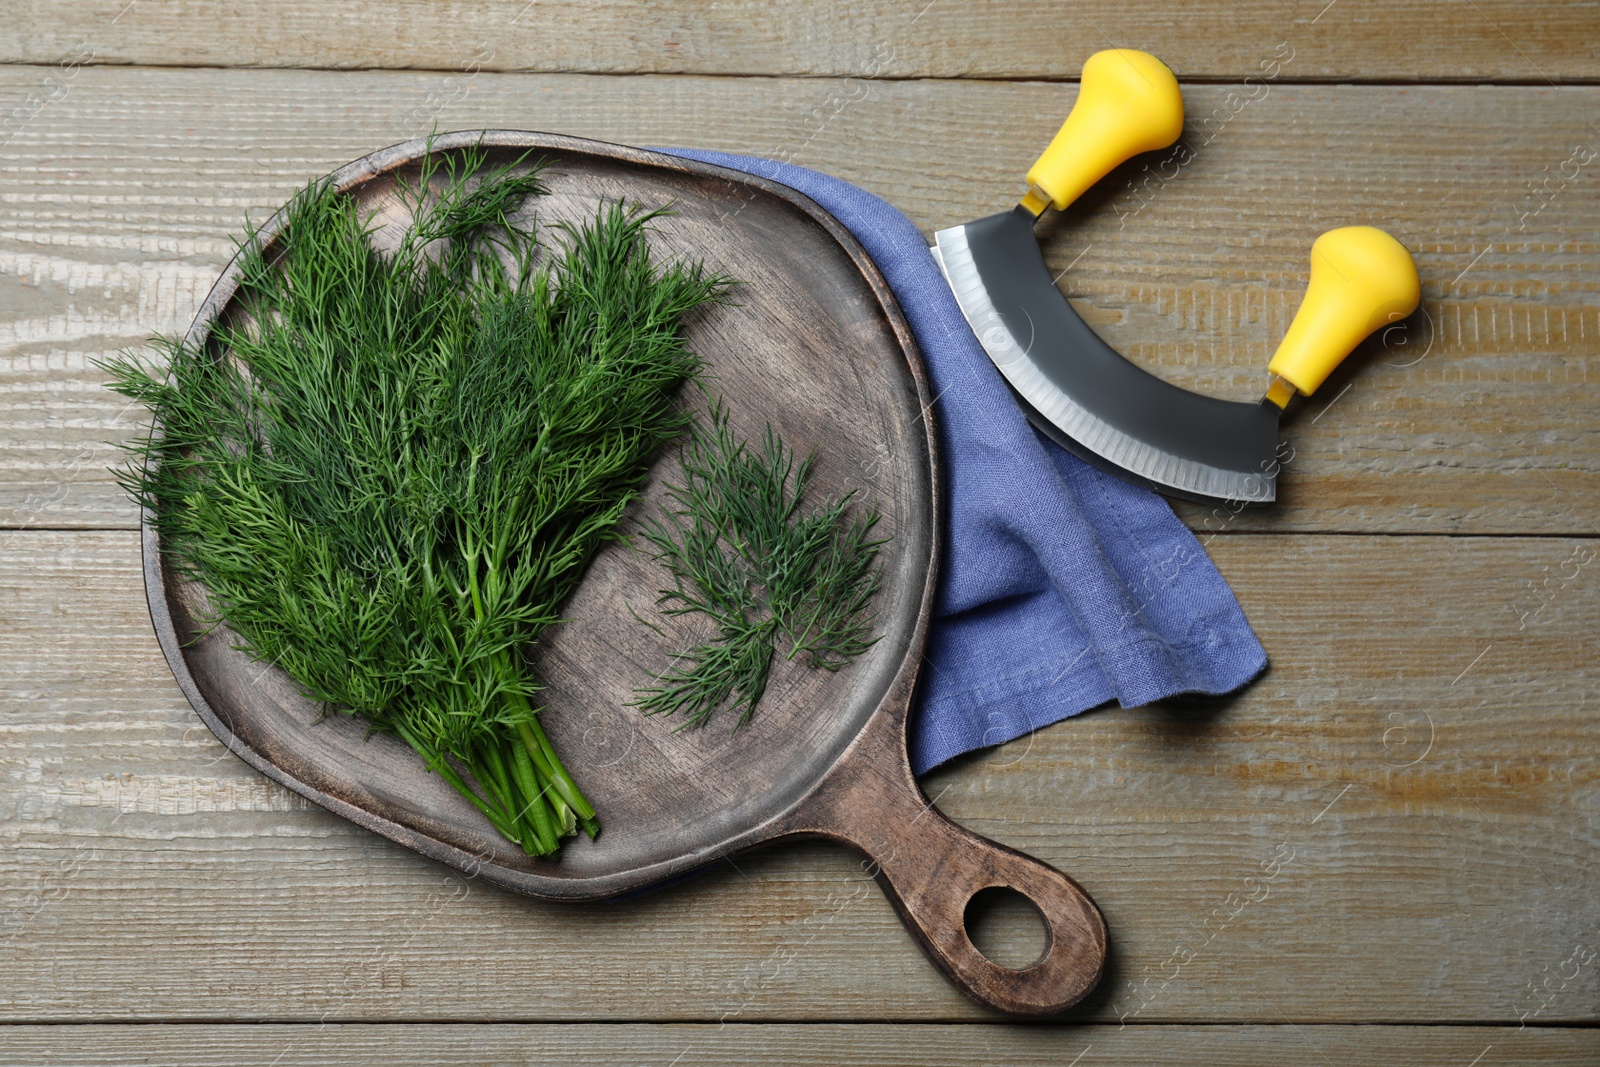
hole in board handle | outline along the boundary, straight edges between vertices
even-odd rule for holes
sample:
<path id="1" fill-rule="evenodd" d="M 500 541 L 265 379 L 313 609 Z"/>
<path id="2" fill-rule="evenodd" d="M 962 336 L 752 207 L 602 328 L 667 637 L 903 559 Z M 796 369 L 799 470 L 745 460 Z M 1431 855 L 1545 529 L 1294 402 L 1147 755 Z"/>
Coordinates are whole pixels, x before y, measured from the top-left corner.
<path id="1" fill-rule="evenodd" d="M 1040 962 L 1049 946 L 1049 938 L 1044 916 L 1029 898 L 1012 888 L 995 886 L 980 890 L 968 901 L 964 916 L 964 924 L 970 940 L 985 957 L 998 966 L 1013 970 L 1021 970 Z"/>

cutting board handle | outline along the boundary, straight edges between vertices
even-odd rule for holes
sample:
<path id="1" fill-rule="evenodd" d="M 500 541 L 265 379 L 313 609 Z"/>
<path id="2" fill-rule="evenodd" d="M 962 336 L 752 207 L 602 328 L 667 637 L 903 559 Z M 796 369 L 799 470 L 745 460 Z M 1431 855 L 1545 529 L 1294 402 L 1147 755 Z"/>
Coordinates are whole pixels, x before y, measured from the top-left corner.
<path id="1" fill-rule="evenodd" d="M 1036 1016 L 1058 1013 L 1076 1003 L 1096 985 L 1104 967 L 1107 939 L 1104 921 L 1096 905 L 1073 880 L 1054 867 L 963 828 L 940 814 L 915 783 L 901 754 L 898 774 L 868 760 L 849 760 L 806 804 L 808 831 L 839 840 L 862 853 L 910 932 L 937 966 L 966 994 L 985 1005 L 1009 1014 Z M 966 928 L 966 908 L 976 893 L 992 887 L 1010 888 L 1026 897 L 1042 915 L 1048 941 L 1042 957 L 1028 967 L 1013 970 L 990 961 L 973 943 Z"/>

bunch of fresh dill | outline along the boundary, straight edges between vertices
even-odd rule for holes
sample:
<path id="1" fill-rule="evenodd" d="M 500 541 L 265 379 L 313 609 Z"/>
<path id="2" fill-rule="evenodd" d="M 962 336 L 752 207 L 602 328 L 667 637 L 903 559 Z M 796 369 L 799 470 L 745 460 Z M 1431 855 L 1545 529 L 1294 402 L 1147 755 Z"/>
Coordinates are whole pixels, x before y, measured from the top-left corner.
<path id="1" fill-rule="evenodd" d="M 667 521 L 646 518 L 641 532 L 674 580 L 674 588 L 662 591 L 658 602 L 666 616 L 702 614 L 714 623 L 715 637 L 675 657 L 681 664 L 640 692 L 637 704 L 647 714 L 684 714 L 684 726 L 700 725 L 724 705 L 740 712 L 735 729 L 747 722 L 765 691 L 779 641 L 787 646 L 786 658 L 832 671 L 840 668 L 874 644 L 870 602 L 882 579 L 874 560 L 884 540 L 871 537 L 880 516 L 874 511 L 849 518 L 854 491 L 803 510 L 802 503 L 813 474 L 814 456 L 798 462 L 769 424 L 758 448 L 734 438 L 724 406 L 714 404 L 708 424 L 698 422 L 682 450 L 683 484 L 667 487 L 673 506 Z"/>
<path id="2" fill-rule="evenodd" d="M 528 854 L 551 854 L 580 824 L 592 837 L 599 829 L 595 811 L 566 770 L 540 724 L 525 652 L 551 622 L 642 483 L 649 457 L 689 421 L 674 395 L 700 369 L 679 325 L 687 311 L 717 299 L 727 283 L 696 265 L 659 265 L 648 254 L 644 235 L 652 215 L 612 204 L 583 226 L 565 227 L 565 252 L 538 259 L 532 227 L 512 219 L 525 198 L 541 193 L 540 168 L 524 159 L 494 169 L 474 150 L 428 155 L 400 192 L 415 221 L 391 254 L 373 250 L 370 224 L 350 197 L 314 183 L 291 202 L 279 241 L 266 249 L 253 231 L 242 249 L 240 299 L 250 321 L 218 326 L 211 346 L 160 339 L 165 369 L 126 355 L 107 364 L 115 389 L 152 409 L 156 428 L 121 480 L 150 513 L 170 563 L 206 588 L 213 621 L 230 625 L 251 655 L 284 669 L 313 698 L 401 739 Z"/>

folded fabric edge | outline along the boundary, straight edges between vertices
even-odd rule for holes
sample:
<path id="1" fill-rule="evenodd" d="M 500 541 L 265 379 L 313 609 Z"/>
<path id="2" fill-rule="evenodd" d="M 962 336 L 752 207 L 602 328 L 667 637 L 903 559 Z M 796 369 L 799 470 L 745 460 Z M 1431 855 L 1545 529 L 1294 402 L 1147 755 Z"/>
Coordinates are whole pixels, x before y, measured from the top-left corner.
<path id="1" fill-rule="evenodd" d="M 971 691 L 917 706 L 907 732 L 912 770 L 919 776 L 962 754 L 1006 743 L 1031 732 L 1115 701 L 1122 708 L 1134 708 L 1181 696 L 1223 696 L 1236 692 L 1264 673 L 1269 660 L 1253 635 L 1241 635 L 1225 629 L 1211 630 L 1214 656 L 1205 672 L 1172 673 L 1145 686 L 1115 690 L 1098 660 L 1088 655 L 1064 670 L 1049 663 L 1023 675 L 1009 675 L 1007 695 L 964 701 Z"/>

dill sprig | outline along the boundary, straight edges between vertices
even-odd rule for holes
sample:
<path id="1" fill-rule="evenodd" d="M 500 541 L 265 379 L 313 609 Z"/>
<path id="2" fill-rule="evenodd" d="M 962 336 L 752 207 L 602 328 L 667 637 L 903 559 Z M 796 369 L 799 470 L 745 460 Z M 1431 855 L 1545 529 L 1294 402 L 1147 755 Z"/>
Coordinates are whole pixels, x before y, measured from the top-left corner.
<path id="1" fill-rule="evenodd" d="M 740 713 L 735 728 L 746 724 L 765 691 L 780 642 L 787 658 L 834 672 L 873 645 L 870 601 L 882 578 L 874 563 L 882 540 L 871 537 L 880 516 L 873 510 L 849 518 L 855 491 L 805 509 L 802 504 L 813 475 L 814 456 L 798 461 L 769 423 L 758 448 L 736 439 L 720 402 L 711 408 L 709 424 L 697 424 L 682 450 L 683 482 L 667 487 L 672 506 L 667 520 L 645 519 L 641 532 L 674 580 L 674 587 L 662 591 L 657 604 L 668 617 L 699 613 L 711 619 L 715 637 L 673 657 L 680 663 L 638 694 L 637 705 L 647 714 L 684 715 L 683 726 L 699 726 L 722 706 Z"/>
<path id="2" fill-rule="evenodd" d="M 249 321 L 217 324 L 212 346 L 194 347 L 172 337 L 153 342 L 166 366 L 126 355 L 106 364 L 115 390 L 150 407 L 156 424 L 120 481 L 148 510 L 176 572 L 205 586 L 212 623 L 230 625 L 248 654 L 284 669 L 312 698 L 402 739 L 506 836 L 530 854 L 547 855 L 580 826 L 595 836 L 598 817 L 543 732 L 525 652 L 550 624 L 640 487 L 651 454 L 688 424 L 675 393 L 701 367 L 680 330 L 685 313 L 718 297 L 728 283 L 695 265 L 655 263 L 644 239 L 652 214 L 611 203 L 582 226 L 562 226 L 564 249 L 540 257 L 533 227 L 512 217 L 526 198 L 542 193 L 541 166 L 524 159 L 491 170 L 481 149 L 425 155 L 416 178 L 399 187 L 415 221 L 391 254 L 374 251 L 372 225 L 352 199 L 316 182 L 295 197 L 272 249 L 252 230 L 241 248 L 240 300 Z"/>

